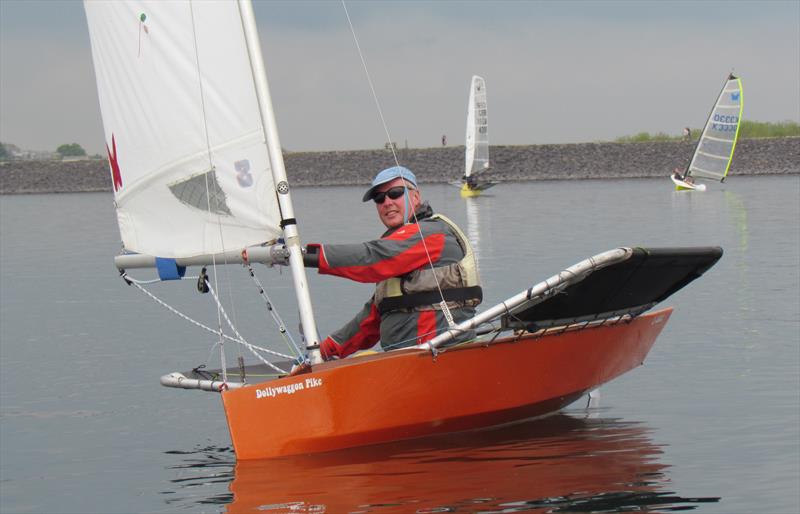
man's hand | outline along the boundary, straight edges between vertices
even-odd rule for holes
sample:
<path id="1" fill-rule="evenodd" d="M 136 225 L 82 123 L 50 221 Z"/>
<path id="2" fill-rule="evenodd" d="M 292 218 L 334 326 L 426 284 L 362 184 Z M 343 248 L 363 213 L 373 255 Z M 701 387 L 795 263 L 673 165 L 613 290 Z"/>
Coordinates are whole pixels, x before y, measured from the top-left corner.
<path id="1" fill-rule="evenodd" d="M 321 357 L 325 360 L 330 360 L 334 358 L 341 358 L 341 346 L 337 343 L 330 337 L 328 337 L 323 341 L 319 345 Z"/>

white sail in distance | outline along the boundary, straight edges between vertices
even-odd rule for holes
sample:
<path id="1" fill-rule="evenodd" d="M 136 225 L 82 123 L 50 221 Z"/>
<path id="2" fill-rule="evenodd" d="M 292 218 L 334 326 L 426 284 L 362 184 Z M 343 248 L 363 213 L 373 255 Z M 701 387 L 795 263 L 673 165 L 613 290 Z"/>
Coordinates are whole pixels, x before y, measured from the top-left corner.
<path id="1" fill-rule="evenodd" d="M 222 1 L 178 2 L 129 1 L 84 2 L 88 24 L 118 220 L 123 245 L 127 251 L 168 258 L 189 257 L 251 246 L 278 237 L 280 220 L 270 162 L 237 2 Z"/>
<path id="2" fill-rule="evenodd" d="M 486 88 L 484 79 L 477 75 L 472 77 L 470 88 L 466 129 L 465 172 L 465 176 L 468 177 L 489 168 L 488 116 Z"/>
<path id="3" fill-rule="evenodd" d="M 717 180 L 723 180 L 728 172 L 732 160 L 741 122 L 743 109 L 743 93 L 741 79 L 730 73 L 715 103 L 704 128 L 687 171 L 686 175 Z"/>

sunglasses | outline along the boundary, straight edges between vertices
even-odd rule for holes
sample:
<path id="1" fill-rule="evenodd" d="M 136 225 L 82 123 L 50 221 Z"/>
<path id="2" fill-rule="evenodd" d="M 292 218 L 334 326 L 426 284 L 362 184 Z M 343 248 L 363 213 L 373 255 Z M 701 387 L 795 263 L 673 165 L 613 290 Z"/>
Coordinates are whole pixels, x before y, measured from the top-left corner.
<path id="1" fill-rule="evenodd" d="M 373 199 L 376 204 L 383 204 L 387 196 L 393 200 L 400 198 L 405 193 L 406 187 L 402 186 L 397 186 L 392 188 L 391 188 L 384 192 L 378 192 L 373 194 Z M 406 188 L 410 191 L 413 191 L 413 188 Z"/>

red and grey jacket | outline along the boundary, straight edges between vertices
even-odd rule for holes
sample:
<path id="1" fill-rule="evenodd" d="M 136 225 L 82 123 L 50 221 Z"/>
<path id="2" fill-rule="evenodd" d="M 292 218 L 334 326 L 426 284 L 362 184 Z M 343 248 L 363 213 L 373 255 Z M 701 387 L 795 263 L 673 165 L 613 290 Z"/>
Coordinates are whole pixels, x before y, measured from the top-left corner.
<path id="1" fill-rule="evenodd" d="M 482 296 L 474 255 L 468 240 L 454 223 L 441 215 L 434 215 L 429 205 L 424 202 L 416 213 L 417 223 L 410 223 L 387 231 L 380 239 L 357 244 L 332 244 L 308 245 L 307 266 L 319 267 L 319 273 L 339 276 L 360 282 L 377 284 L 375 294 L 356 317 L 330 337 L 340 346 L 339 356 L 343 357 L 361 349 L 371 348 L 379 339 L 384 349 L 428 341 L 446 326 L 441 304 L 443 297 L 457 323 L 472 314 L 474 306 L 480 303 Z"/>

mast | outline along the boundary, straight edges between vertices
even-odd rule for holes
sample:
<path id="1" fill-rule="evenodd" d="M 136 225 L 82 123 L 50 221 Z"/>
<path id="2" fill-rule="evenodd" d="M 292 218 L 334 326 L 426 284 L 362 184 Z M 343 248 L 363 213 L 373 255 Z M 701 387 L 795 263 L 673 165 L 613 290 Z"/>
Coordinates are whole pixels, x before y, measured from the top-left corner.
<path id="1" fill-rule="evenodd" d="M 741 79 L 737 77 L 731 72 L 728 80 L 736 80 L 739 93 L 739 108 L 736 132 L 734 136 L 733 143 L 731 148 L 729 157 L 723 176 L 719 182 L 724 182 L 729 170 L 736 144 L 737 144 L 739 131 L 741 127 L 741 119 L 743 111 L 743 89 Z"/>
<path id="2" fill-rule="evenodd" d="M 289 254 L 290 266 L 299 309 L 301 325 L 307 344 L 308 357 L 313 365 L 323 361 L 318 348 L 319 338 L 313 312 L 296 221 L 294 215 L 284 163 L 263 59 L 251 0 L 238 0 L 239 8 L 250 62 L 253 73 L 260 114 L 264 131 L 281 214 L 281 225 Z"/>

